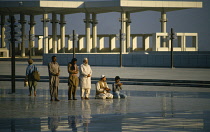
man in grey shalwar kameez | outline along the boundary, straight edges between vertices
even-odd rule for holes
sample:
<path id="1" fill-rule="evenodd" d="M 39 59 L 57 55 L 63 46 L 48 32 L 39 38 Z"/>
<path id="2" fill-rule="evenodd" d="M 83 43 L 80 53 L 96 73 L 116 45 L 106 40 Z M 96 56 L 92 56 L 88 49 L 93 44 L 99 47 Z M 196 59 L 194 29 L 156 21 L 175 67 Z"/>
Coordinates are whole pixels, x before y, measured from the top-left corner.
<path id="1" fill-rule="evenodd" d="M 51 62 L 48 64 L 49 76 L 50 94 L 51 96 L 51 100 L 52 102 L 54 97 L 55 101 L 60 101 L 58 98 L 58 89 L 59 81 L 60 69 L 59 65 L 56 61 L 56 56 L 52 56 L 52 62 Z"/>

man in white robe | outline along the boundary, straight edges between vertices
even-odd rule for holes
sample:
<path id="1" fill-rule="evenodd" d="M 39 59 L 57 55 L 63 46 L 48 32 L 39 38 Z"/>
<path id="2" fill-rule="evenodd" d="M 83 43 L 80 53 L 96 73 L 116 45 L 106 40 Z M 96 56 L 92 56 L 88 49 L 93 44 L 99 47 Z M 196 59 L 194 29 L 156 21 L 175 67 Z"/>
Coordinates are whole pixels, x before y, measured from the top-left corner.
<path id="1" fill-rule="evenodd" d="M 91 82 L 92 70 L 89 64 L 88 63 L 88 59 L 86 58 L 83 59 L 83 64 L 81 64 L 79 69 L 80 71 L 80 78 L 79 76 L 80 80 L 80 85 L 81 97 L 82 101 L 83 99 L 87 99 L 88 101 L 91 87 Z"/>
<path id="2" fill-rule="evenodd" d="M 111 90 L 108 86 L 106 80 L 106 76 L 105 75 L 101 75 L 101 76 L 100 80 L 96 83 L 96 94 L 95 99 L 112 99 L 113 97 L 113 96 L 110 92 Z"/>

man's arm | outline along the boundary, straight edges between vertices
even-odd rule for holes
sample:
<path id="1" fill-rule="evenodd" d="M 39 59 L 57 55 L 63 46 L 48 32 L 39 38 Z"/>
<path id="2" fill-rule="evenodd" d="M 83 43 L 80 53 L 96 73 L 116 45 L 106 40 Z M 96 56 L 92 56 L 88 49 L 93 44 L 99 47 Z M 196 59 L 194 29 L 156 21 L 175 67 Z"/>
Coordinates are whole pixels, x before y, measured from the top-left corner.
<path id="1" fill-rule="evenodd" d="M 90 66 L 89 65 L 90 71 L 89 75 L 90 74 L 91 77 L 92 75 L 92 70 Z"/>
<path id="2" fill-rule="evenodd" d="M 96 91 L 100 93 L 104 92 L 104 88 L 100 88 L 100 85 L 97 81 L 96 86 Z"/>
<path id="3" fill-rule="evenodd" d="M 77 74 L 76 69 L 75 70 L 71 70 L 72 63 L 71 65 L 69 62 L 68 67 L 68 73 L 73 74 Z"/>
<path id="4" fill-rule="evenodd" d="M 50 63 L 48 65 L 48 70 L 50 75 L 52 75 L 56 76 L 58 74 L 54 72 Z"/>
<path id="5" fill-rule="evenodd" d="M 84 70 L 84 66 L 82 64 L 80 67 L 81 74 L 85 76 L 88 76 L 88 73 Z"/>

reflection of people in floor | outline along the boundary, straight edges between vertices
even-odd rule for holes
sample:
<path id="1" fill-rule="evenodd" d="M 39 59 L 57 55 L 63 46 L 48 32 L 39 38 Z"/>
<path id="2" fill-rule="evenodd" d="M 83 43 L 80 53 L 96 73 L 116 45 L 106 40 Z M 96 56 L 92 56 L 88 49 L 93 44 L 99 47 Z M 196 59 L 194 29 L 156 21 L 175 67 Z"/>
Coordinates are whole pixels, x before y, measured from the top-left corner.
<path id="1" fill-rule="evenodd" d="M 60 117 L 56 116 L 52 116 L 54 117 L 48 117 L 48 127 L 52 132 L 56 132 L 56 130 L 58 127 L 59 121 L 60 123 Z"/>
<path id="2" fill-rule="evenodd" d="M 81 114 L 82 118 L 82 122 L 84 127 L 84 131 L 87 132 L 88 132 L 88 125 L 90 122 L 91 117 L 92 119 L 91 114 L 91 110 L 90 106 L 89 101 L 82 100 L 84 101 L 81 101 L 82 115 Z"/>
<path id="3" fill-rule="evenodd" d="M 115 110 L 115 113 L 124 114 L 122 113 L 126 114 L 127 112 L 127 106 L 128 106 L 126 98 L 125 100 L 123 99 L 124 100 L 115 99 L 117 100 L 113 100 L 113 110 Z"/>
<path id="4" fill-rule="evenodd" d="M 110 113 L 110 111 L 114 108 L 112 107 L 113 101 L 114 100 L 103 100 L 99 102 L 98 103 L 96 108 L 97 114 L 105 114 Z"/>
<path id="5" fill-rule="evenodd" d="M 68 116 L 68 120 L 69 128 L 71 128 L 73 132 L 77 132 L 77 125 L 76 127 L 77 123 L 77 117 L 73 115 L 72 116 Z"/>
<path id="6" fill-rule="evenodd" d="M 114 96 L 110 93 L 111 89 L 109 89 L 109 88 L 106 81 L 106 76 L 105 75 L 101 75 L 100 79 L 101 80 L 97 82 L 96 85 L 96 94 L 95 98 L 98 99 L 112 99 L 113 97 Z"/>
<path id="7" fill-rule="evenodd" d="M 115 78 L 115 83 L 113 83 L 112 88 L 114 98 L 118 99 L 121 98 L 125 98 L 128 96 L 122 93 L 119 92 L 122 90 L 122 83 L 120 82 L 120 78 L 121 77 L 117 76 Z"/>

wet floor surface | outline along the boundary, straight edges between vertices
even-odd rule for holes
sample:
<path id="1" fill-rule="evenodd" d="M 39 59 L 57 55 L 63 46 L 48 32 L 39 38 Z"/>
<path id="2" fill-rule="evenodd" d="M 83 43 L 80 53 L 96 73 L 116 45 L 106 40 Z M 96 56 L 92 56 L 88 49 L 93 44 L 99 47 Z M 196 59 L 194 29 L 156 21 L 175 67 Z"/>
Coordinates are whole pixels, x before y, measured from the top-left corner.
<path id="1" fill-rule="evenodd" d="M 22 82 L 16 82 L 17 87 L 15 94 L 9 94 L 10 90 L 6 87 L 11 82 L 0 82 L 2 87 L 0 91 L 0 101 L 1 105 L 0 110 L 0 132 L 16 132 L 29 131 L 40 132 L 38 131 L 48 132 L 52 131 L 65 132 L 70 131 L 77 132 L 104 132 L 111 131 L 115 132 L 126 131 L 158 131 L 162 132 L 165 131 L 194 132 L 206 132 L 210 131 L 210 89 L 206 88 L 177 87 L 151 86 L 146 86 L 128 85 L 124 86 L 124 93 L 128 95 L 128 99 L 108 99 L 104 100 L 94 99 L 95 90 L 93 84 L 92 86 L 90 100 L 81 100 L 79 96 L 80 89 L 77 90 L 77 100 L 67 101 L 67 87 L 65 83 L 60 84 L 59 89 L 59 99 L 62 101 L 54 102 L 49 101 L 50 97 L 48 87 L 48 83 L 44 82 L 40 82 L 36 97 L 28 97 L 28 90 L 26 87 L 22 87 Z"/>
<path id="2" fill-rule="evenodd" d="M 140 79 L 136 82 L 128 81 L 126 86 L 125 84 L 122 91 L 129 97 L 126 99 L 108 99 L 104 100 L 94 99 L 95 91 L 95 86 L 93 83 L 92 86 L 90 100 L 81 100 L 79 95 L 80 91 L 78 87 L 76 98 L 79 100 L 73 101 L 75 100 L 68 101 L 67 90 L 67 83 L 65 82 L 60 83 L 59 88 L 59 102 L 51 102 L 49 92 L 49 82 L 39 82 L 37 88 L 37 96 L 28 97 L 28 88 L 23 86 L 23 82 L 20 80 L 16 82 L 16 90 L 15 94 L 11 94 L 11 81 L 0 81 L 0 132 L 74 132 L 122 132 L 138 131 L 163 132 L 210 132 L 210 78 L 209 80 L 210 69 L 194 68 L 177 68 L 173 69 L 167 68 L 153 68 L 131 67 L 118 68 L 116 67 L 92 67 L 93 73 L 93 78 L 98 78 L 101 74 L 105 74 L 110 79 L 118 75 L 123 79 Z M 6 62 L 0 61 L 0 75 L 11 75 L 10 70 L 11 66 L 10 62 Z M 16 75 L 24 76 L 27 62 L 16 62 Z M 48 75 L 47 66 L 43 66 L 40 62 L 36 62 L 42 77 Z M 61 77 L 67 77 L 68 75 L 66 66 L 61 66 Z"/>

